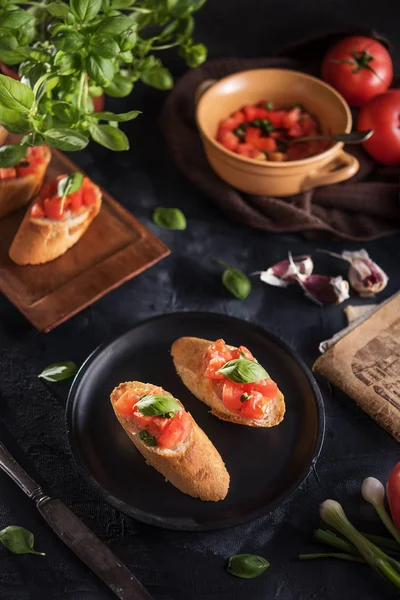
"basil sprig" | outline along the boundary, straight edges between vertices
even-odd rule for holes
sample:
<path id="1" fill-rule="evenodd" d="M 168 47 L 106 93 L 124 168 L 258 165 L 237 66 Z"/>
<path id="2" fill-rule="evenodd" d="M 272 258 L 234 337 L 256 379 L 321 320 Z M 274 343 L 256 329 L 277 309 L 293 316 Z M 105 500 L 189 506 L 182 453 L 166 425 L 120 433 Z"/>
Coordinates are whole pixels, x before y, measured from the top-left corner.
<path id="1" fill-rule="evenodd" d="M 33 547 L 34 545 L 34 536 L 32 532 L 23 527 L 17 526 L 9 526 L 0 531 L 0 541 L 7 549 L 16 554 L 33 554 L 45 556 L 45 553 L 35 551 Z"/>
<path id="2" fill-rule="evenodd" d="M 144 416 L 161 416 L 169 418 L 172 416 L 182 408 L 179 402 L 174 398 L 170 396 L 154 394 L 156 395 L 149 395 L 143 396 L 135 406 Z"/>
<path id="3" fill-rule="evenodd" d="M 38 376 L 38 378 L 41 378 L 51 382 L 56 382 L 64 380 L 75 376 L 78 370 L 78 366 L 74 362 L 70 361 L 65 361 L 52 364 L 45 368 Z"/>
<path id="4" fill-rule="evenodd" d="M 83 181 L 83 174 L 79 172 L 73 172 L 59 180 L 57 190 L 57 195 L 63 199 L 72 194 L 76 192 L 82 187 Z"/>
<path id="5" fill-rule="evenodd" d="M 172 75 L 159 58 L 159 51 L 174 47 L 189 67 L 196 67 L 206 60 L 207 50 L 202 44 L 195 44 L 193 38 L 194 20 L 192 15 L 204 5 L 205 0 L 139 0 L 71 0 L 67 2 L 60 0 L 31 0 L 26 7 L 19 1 L 4 1 L 0 3 L 0 60 L 9 65 L 18 65 L 19 81 L 0 74 L 0 122 L 9 132 L 26 134 L 18 145 L 26 151 L 27 147 L 45 143 L 64 151 L 82 150 L 92 140 L 114 151 L 129 150 L 128 138 L 119 128 L 119 123 L 137 118 L 139 111 L 117 114 L 107 111 L 95 116 L 93 99 L 104 94 L 114 97 L 124 97 L 130 94 L 136 82 L 140 81 L 161 90 L 169 90 L 173 85 Z M 11 167 L 18 162 L 18 156 L 5 153 L 0 153 L 0 167 Z"/>
<path id="6" fill-rule="evenodd" d="M 239 358 L 227 362 L 218 372 L 231 381 L 242 384 L 256 382 L 257 382 L 270 377 L 267 372 L 258 362 L 243 358 Z"/>
<path id="7" fill-rule="evenodd" d="M 238 554 L 230 557 L 226 570 L 229 573 L 237 577 L 248 579 L 255 578 L 261 575 L 270 567 L 270 563 L 262 557 L 254 554 Z"/>
<path id="8" fill-rule="evenodd" d="M 152 447 L 157 445 L 157 441 L 155 437 L 151 435 L 144 429 L 145 430 L 140 431 L 139 434 L 139 438 L 148 446 Z"/>

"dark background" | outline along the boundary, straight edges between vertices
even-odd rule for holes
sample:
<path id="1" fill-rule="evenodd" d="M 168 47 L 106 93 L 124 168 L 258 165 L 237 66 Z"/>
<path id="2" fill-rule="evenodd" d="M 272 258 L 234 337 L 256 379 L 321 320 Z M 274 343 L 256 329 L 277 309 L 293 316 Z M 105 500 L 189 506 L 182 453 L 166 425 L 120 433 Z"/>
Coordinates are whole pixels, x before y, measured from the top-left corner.
<path id="1" fill-rule="evenodd" d="M 332 561 L 301 563 L 295 559 L 299 552 L 318 548 L 310 542 L 311 531 L 318 523 L 318 504 L 329 496 L 341 500 L 351 518 L 368 530 L 378 521 L 360 497 L 360 481 L 370 474 L 384 481 L 399 457 L 398 444 L 354 405 L 348 398 L 320 379 L 327 415 L 326 440 L 315 472 L 289 502 L 265 518 L 228 531 L 192 534 L 165 531 L 130 520 L 100 500 L 80 476 L 72 460 L 65 433 L 64 408 L 69 384 L 46 384 L 35 377 L 47 364 L 61 360 L 81 362 L 97 345 L 122 332 L 141 319 L 157 314 L 179 310 L 202 310 L 234 315 L 264 326 L 290 344 L 310 366 L 318 354 L 318 343 L 346 325 L 342 306 L 319 309 L 297 292 L 270 288 L 256 281 L 250 296 L 244 302 L 233 299 L 220 284 L 220 269 L 215 259 L 222 259 L 248 272 L 264 268 L 285 257 L 289 249 L 295 254 L 315 251 L 315 246 L 296 235 L 270 235 L 229 223 L 177 171 L 169 159 L 157 122 L 165 95 L 139 84 L 131 98 L 118 106 L 145 110 L 145 115 L 125 128 L 131 139 L 131 151 L 119 155 L 95 146 L 72 157 L 96 180 L 162 238 L 172 250 L 171 256 L 47 335 L 37 333 L 6 299 L 0 297 L 0 437 L 21 461 L 95 531 L 132 570 L 158 600 L 233 600 L 274 598 L 278 600 L 351 600 L 359 596 L 367 600 L 393 596 L 365 566 Z M 396 59 L 399 66 L 398 2 L 315 1 L 210 0 L 197 17 L 197 40 L 206 42 L 211 56 L 264 56 L 300 38 L 330 30 L 372 27 L 397 44 Z M 52 533 L 23 493 L 0 473 L 0 528 L 17 523 L 35 532 L 37 549 L 46 551 L 46 557 L 13 555 L 0 546 L 0 598 L 11 600 L 105 600 L 113 597 Z M 238 580 L 223 572 L 227 557 L 238 552 L 255 552 L 268 558 L 273 565 L 268 573 L 256 580 Z M 398 263 L 399 236 L 395 236 L 364 245 L 373 257 L 392 277 L 380 300 L 394 293 L 400 286 Z M 189 219 L 186 232 L 160 231 L 151 222 L 151 210 L 157 205 L 180 207 Z M 316 257 L 316 272 L 345 275 L 345 267 L 329 258 Z M 183 71 L 182 63 L 170 54 L 166 59 L 176 75 Z M 323 247 L 339 250 L 346 246 L 327 244 Z M 348 250 L 360 247 L 346 243 Z"/>

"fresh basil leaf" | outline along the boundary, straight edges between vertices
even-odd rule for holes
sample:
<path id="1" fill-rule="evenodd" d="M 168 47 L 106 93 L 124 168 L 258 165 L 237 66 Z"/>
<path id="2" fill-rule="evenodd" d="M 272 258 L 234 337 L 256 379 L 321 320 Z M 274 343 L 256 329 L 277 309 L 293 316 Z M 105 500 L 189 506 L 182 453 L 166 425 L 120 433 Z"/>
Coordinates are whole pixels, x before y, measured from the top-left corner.
<path id="1" fill-rule="evenodd" d="M 31 125 L 25 114 L 18 111 L 10 109 L 0 106 L 0 124 L 7 129 L 10 133 L 26 133 L 30 131 Z"/>
<path id="2" fill-rule="evenodd" d="M 69 13 L 69 9 L 67 4 L 60 2 L 52 2 L 52 3 L 45 5 L 44 4 L 44 8 L 49 12 L 49 14 L 57 18 L 66 19 Z"/>
<path id="3" fill-rule="evenodd" d="M 185 16 L 190 13 L 198 10 L 205 4 L 206 0 L 167 0 L 167 8 L 171 15 L 175 18 L 181 18 Z"/>
<path id="4" fill-rule="evenodd" d="M 75 376 L 78 370 L 77 366 L 74 362 L 70 361 L 65 361 L 52 364 L 45 368 L 38 376 L 38 378 L 41 378 L 51 382 L 56 382 L 70 378 Z"/>
<path id="5" fill-rule="evenodd" d="M 22 47 L 15 50 L 0 50 L 0 60 L 7 64 L 7 65 L 12 66 L 19 64 L 29 57 L 29 52 L 28 48 L 22 48 Z"/>
<path id="6" fill-rule="evenodd" d="M 0 36 L 0 50 L 16 50 L 19 44 L 17 38 L 9 32 L 3 32 Z"/>
<path id="7" fill-rule="evenodd" d="M 136 0 L 112 0 L 111 5 L 112 9 L 125 10 L 129 8 L 134 4 L 135 4 Z"/>
<path id="8" fill-rule="evenodd" d="M 131 31 L 126 33 L 125 33 L 121 41 L 120 46 L 122 52 L 125 52 L 133 49 L 135 46 L 137 42 L 138 38 L 136 31 Z"/>
<path id="9" fill-rule="evenodd" d="M 146 445 L 151 447 L 157 445 L 157 441 L 155 437 L 151 435 L 144 429 L 145 430 L 140 431 L 139 433 L 139 437 Z"/>
<path id="10" fill-rule="evenodd" d="M 165 229 L 172 230 L 185 230 L 187 225 L 186 218 L 182 211 L 176 208 L 171 208 L 157 207 L 153 212 L 153 222 L 158 226 Z"/>
<path id="11" fill-rule="evenodd" d="M 136 403 L 135 407 L 145 416 L 164 416 L 170 413 L 176 414 L 175 413 L 182 409 L 180 403 L 174 398 L 170 396 L 154 394 L 156 395 L 147 395 L 143 397 Z"/>
<path id="12" fill-rule="evenodd" d="M 54 115 L 57 119 L 66 123 L 72 124 L 78 121 L 80 117 L 80 112 L 76 107 L 69 103 L 60 101 L 52 102 L 51 108 Z"/>
<path id="13" fill-rule="evenodd" d="M 43 145 L 44 141 L 44 139 L 42 135 L 34 131 L 23 137 L 21 141 L 21 145 L 30 146 L 39 146 Z"/>
<path id="14" fill-rule="evenodd" d="M 26 11 L 18 9 L 6 12 L 0 17 L 0 29 L 16 30 L 26 28 L 34 23 L 34 19 L 32 15 Z"/>
<path id="15" fill-rule="evenodd" d="M 77 52 L 82 49 L 86 41 L 84 36 L 80 33 L 72 29 L 68 31 L 61 31 L 53 38 L 53 42 L 55 46 L 58 50 L 63 50 L 67 52 L 72 53 Z"/>
<path id="16" fill-rule="evenodd" d="M 33 547 L 34 545 L 34 535 L 28 530 L 22 527 L 16 526 L 9 526 L 0 531 L 0 541 L 7 549 L 16 554 L 32 554 L 45 556 L 45 553 L 35 551 Z"/>
<path id="17" fill-rule="evenodd" d="M 10 144 L 6 145 L 0 146 L 0 168 L 7 168 L 12 167 L 18 163 L 26 154 L 26 147 L 19 144 Z"/>
<path id="18" fill-rule="evenodd" d="M 59 50 L 56 54 L 54 58 L 54 64 L 57 68 L 58 73 L 63 76 L 71 74 L 79 67 L 79 56 L 72 54 Z"/>
<path id="19" fill-rule="evenodd" d="M 239 578 L 251 579 L 262 575 L 270 567 L 270 563 L 262 557 L 254 554 L 238 554 L 230 557 L 227 567 L 227 572 Z"/>
<path id="20" fill-rule="evenodd" d="M 118 35 L 123 33 L 134 26 L 134 22 L 128 17 L 124 15 L 120 15 L 118 16 L 113 16 L 102 20 L 96 28 L 95 33 L 105 33 L 113 35 Z"/>
<path id="21" fill-rule="evenodd" d="M 107 95 L 112 97 L 121 98 L 128 96 L 132 92 L 133 86 L 133 82 L 128 78 L 118 73 L 114 77 L 111 83 L 104 90 Z"/>
<path id="22" fill-rule="evenodd" d="M 186 63 L 190 68 L 194 68 L 205 62 L 207 58 L 207 48 L 202 44 L 198 44 L 191 46 L 187 47 L 183 46 L 180 50 L 179 53 L 184 59 Z"/>
<path id="23" fill-rule="evenodd" d="M 52 128 L 44 133 L 45 140 L 52 146 L 63 151 L 75 151 L 84 149 L 89 144 L 89 139 L 77 131 L 61 128 Z"/>
<path id="24" fill-rule="evenodd" d="M 91 55 L 86 59 L 86 65 L 88 74 L 90 78 L 98 84 L 104 87 L 109 86 L 114 76 L 114 62 L 110 59 L 102 58 L 101 56 Z"/>
<path id="25" fill-rule="evenodd" d="M 83 174 L 79 172 L 73 172 L 59 180 L 57 190 L 57 195 L 63 199 L 72 194 L 76 192 L 82 187 L 83 181 Z"/>
<path id="26" fill-rule="evenodd" d="M 134 56 L 131 50 L 126 51 L 120 52 L 119 57 L 120 60 L 124 62 L 129 64 L 133 62 L 134 58 Z"/>
<path id="27" fill-rule="evenodd" d="M 126 135 L 120 130 L 108 125 L 90 125 L 90 133 L 94 141 L 105 147 L 114 151 L 123 151 L 129 149 L 129 141 Z"/>
<path id="28" fill-rule="evenodd" d="M 267 372 L 258 362 L 243 358 L 238 359 L 235 359 L 228 362 L 217 372 L 220 373 L 226 378 L 236 383 L 241 383 L 241 384 L 257 382 L 270 377 Z"/>
<path id="29" fill-rule="evenodd" d="M 144 83 L 153 87 L 160 90 L 165 90 L 173 88 L 173 79 L 171 74 L 167 68 L 159 66 L 153 68 L 146 71 L 142 74 L 141 79 Z"/>
<path id="30" fill-rule="evenodd" d="M 117 114 L 110 112 L 102 112 L 94 113 L 90 116 L 98 120 L 102 120 L 120 122 L 124 122 L 132 120 L 138 117 L 143 112 L 135 110 L 124 113 Z"/>
<path id="31" fill-rule="evenodd" d="M 101 8 L 101 0 L 70 0 L 70 7 L 73 14 L 81 21 L 87 21 L 93 18 L 97 15 Z"/>
<path id="32" fill-rule="evenodd" d="M 94 84 L 90 85 L 89 83 L 89 95 L 91 98 L 100 97 L 104 92 L 102 87 L 101 86 L 93 85 Z"/>
<path id="33" fill-rule="evenodd" d="M 103 58 L 109 59 L 114 58 L 119 54 L 120 49 L 116 41 L 109 35 L 99 34 L 100 35 L 95 35 L 91 38 L 89 50 L 93 55 L 97 55 Z"/>
<path id="34" fill-rule="evenodd" d="M 222 283 L 236 298 L 241 299 L 245 299 L 249 294 L 251 290 L 251 283 L 248 277 L 238 269 L 226 265 L 225 264 L 226 268 L 222 276 Z"/>
<path id="35" fill-rule="evenodd" d="M 21 83 L 26 85 L 32 89 L 37 81 L 47 72 L 46 68 L 43 64 L 37 63 L 32 66 L 29 60 L 19 68 L 20 79 Z"/>

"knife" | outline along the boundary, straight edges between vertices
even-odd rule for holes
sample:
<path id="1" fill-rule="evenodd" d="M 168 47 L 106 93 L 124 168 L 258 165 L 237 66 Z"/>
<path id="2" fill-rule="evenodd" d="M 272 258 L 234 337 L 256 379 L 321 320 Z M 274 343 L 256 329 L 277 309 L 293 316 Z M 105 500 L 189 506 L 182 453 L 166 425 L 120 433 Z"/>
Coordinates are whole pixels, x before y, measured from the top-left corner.
<path id="1" fill-rule="evenodd" d="M 16 484 L 34 501 L 39 512 L 58 536 L 111 590 L 120 600 L 153 600 L 152 597 L 130 571 L 85 524 L 59 500 L 46 495 L 41 488 L 22 468 L 11 455 L 0 441 L 0 468 L 11 477 Z"/>

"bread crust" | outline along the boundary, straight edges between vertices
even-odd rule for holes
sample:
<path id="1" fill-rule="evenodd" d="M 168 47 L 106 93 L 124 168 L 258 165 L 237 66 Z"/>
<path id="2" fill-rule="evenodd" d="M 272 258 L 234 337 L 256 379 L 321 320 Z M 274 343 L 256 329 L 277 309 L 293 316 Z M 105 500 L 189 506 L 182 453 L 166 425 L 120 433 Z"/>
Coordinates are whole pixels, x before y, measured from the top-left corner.
<path id="1" fill-rule="evenodd" d="M 211 413 L 220 419 L 234 423 L 254 427 L 270 427 L 278 425 L 284 419 L 285 409 L 284 395 L 279 391 L 276 399 L 271 401 L 265 418 L 261 420 L 244 418 L 228 410 L 222 403 L 222 392 L 223 382 L 208 379 L 204 375 L 207 363 L 207 351 L 212 342 L 207 340 L 193 337 L 182 337 L 175 341 L 171 348 L 171 352 L 176 370 L 186 387 L 200 400 L 211 407 Z M 227 347 L 234 349 L 233 345 Z"/>
<path id="2" fill-rule="evenodd" d="M 55 259 L 62 255 L 70 248 L 77 243 L 101 209 L 102 196 L 100 189 L 96 185 L 96 203 L 88 207 L 82 212 L 59 221 L 45 218 L 32 218 L 30 208 L 27 212 L 16 234 L 9 251 L 9 257 L 18 265 L 34 265 L 46 263 Z"/>
<path id="3" fill-rule="evenodd" d="M 120 423 L 131 440 L 149 464 L 162 474 L 166 479 L 181 491 L 193 497 L 206 501 L 215 501 L 223 500 L 228 492 L 230 478 L 223 461 L 220 455 L 212 443 L 203 431 L 192 418 L 192 428 L 187 440 L 175 450 L 169 450 L 157 447 L 149 447 L 138 437 L 139 430 L 132 421 L 126 417 L 119 415 L 114 411 Z M 139 395 L 145 395 L 155 390 L 156 386 L 135 381 L 122 383 L 113 390 L 110 399 L 113 406 L 123 393 L 130 390 Z M 164 391 L 165 395 L 172 395 Z"/>
<path id="4" fill-rule="evenodd" d="M 19 177 L 12 179 L 0 181 L 0 218 L 1 218 L 19 209 L 28 204 L 33 197 L 38 194 L 42 186 L 47 167 L 51 159 L 51 150 L 45 145 L 45 160 L 37 169 L 35 173 L 23 177 Z"/>

